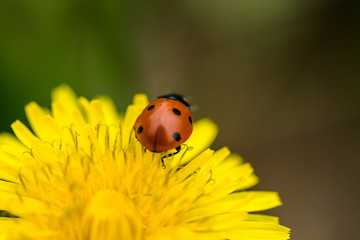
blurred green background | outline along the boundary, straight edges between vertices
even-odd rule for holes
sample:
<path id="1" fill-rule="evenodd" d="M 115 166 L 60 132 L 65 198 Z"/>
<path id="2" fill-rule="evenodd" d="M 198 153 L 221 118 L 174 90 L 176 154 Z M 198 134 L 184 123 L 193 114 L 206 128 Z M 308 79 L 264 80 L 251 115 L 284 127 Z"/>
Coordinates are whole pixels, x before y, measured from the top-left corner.
<path id="1" fill-rule="evenodd" d="M 359 212 L 360 128 L 360 82 L 360 47 L 360 7 L 357 1 L 323 0 L 275 0 L 271 1 L 229 0 L 138 1 L 112 0 L 95 1 L 91 0 L 0 0 L 0 131 L 11 131 L 10 125 L 16 118 L 26 122 L 23 108 L 27 102 L 34 100 L 44 106 L 50 106 L 50 91 L 61 83 L 67 83 L 80 95 L 90 98 L 100 94 L 110 95 L 115 101 L 119 110 L 123 111 L 130 102 L 134 93 L 143 92 L 148 94 L 151 99 L 161 94 L 177 92 L 189 97 L 192 103 L 200 107 L 194 114 L 195 118 L 210 117 L 220 126 L 220 133 L 213 147 L 217 148 L 226 145 L 252 163 L 262 182 L 255 189 L 279 191 L 285 206 L 266 212 L 280 216 L 281 223 L 292 228 L 292 239 L 320 240 L 356 239 L 360 219 L 354 215 Z"/>

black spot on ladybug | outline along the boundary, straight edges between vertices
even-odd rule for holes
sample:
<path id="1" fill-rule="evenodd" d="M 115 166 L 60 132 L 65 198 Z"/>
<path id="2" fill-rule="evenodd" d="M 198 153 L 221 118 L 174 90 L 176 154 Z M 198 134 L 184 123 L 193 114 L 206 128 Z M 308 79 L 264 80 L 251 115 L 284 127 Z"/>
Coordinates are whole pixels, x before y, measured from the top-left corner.
<path id="1" fill-rule="evenodd" d="M 172 110 L 175 115 L 181 115 L 180 109 L 179 111 L 177 108 L 173 108 L 173 110 Z"/>
<path id="2" fill-rule="evenodd" d="M 149 111 L 153 109 L 155 106 L 156 105 L 152 105 L 148 107 L 147 110 L 149 110 Z"/>
<path id="3" fill-rule="evenodd" d="M 179 133 L 177 132 L 176 131 L 173 135 L 173 136 L 176 141 L 180 141 L 181 139 L 181 137 Z"/>
<path id="4" fill-rule="evenodd" d="M 192 123 L 192 119 L 189 115 L 189 121 L 191 125 Z"/>
<path id="5" fill-rule="evenodd" d="M 138 129 L 137 128 L 137 133 L 140 134 L 142 133 L 143 129 L 142 125 L 141 127 L 140 125 Z"/>

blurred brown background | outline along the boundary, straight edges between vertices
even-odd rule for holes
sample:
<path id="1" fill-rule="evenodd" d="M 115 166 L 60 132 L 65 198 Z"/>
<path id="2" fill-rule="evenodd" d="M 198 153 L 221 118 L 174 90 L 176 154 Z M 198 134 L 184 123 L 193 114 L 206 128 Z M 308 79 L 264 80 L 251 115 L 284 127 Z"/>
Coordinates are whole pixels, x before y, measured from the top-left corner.
<path id="1" fill-rule="evenodd" d="M 45 106 L 49 106 L 51 89 L 63 82 L 70 84 L 79 94 L 90 98 L 98 94 L 106 94 L 113 97 L 122 112 L 134 93 L 145 92 L 152 98 L 164 93 L 177 92 L 189 97 L 192 103 L 199 106 L 194 118 L 210 117 L 220 126 L 220 133 L 212 148 L 216 149 L 226 145 L 233 151 L 241 153 L 254 167 L 261 180 L 256 189 L 279 191 L 284 203 L 282 207 L 266 212 L 279 216 L 282 224 L 292 228 L 292 239 L 320 240 L 357 239 L 359 205 L 360 135 L 360 82 L 360 47 L 360 12 L 359 3 L 355 1 L 325 0 L 292 0 L 254 1 L 224 0 L 144 1 L 106 0 L 102 1 L 68 0 L 57 1 L 37 0 L 2 0 L 0 4 L 0 47 L 1 131 L 10 131 L 9 125 L 16 119 L 25 120 L 23 106 L 33 99 Z"/>

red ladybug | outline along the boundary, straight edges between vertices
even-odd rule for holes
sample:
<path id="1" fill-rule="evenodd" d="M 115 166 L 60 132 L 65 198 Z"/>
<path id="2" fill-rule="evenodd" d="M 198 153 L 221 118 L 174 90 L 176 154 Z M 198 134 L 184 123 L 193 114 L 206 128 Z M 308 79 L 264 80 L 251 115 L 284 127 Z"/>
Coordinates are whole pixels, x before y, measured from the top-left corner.
<path id="1" fill-rule="evenodd" d="M 137 119 L 134 125 L 135 135 L 139 142 L 147 149 L 153 152 L 164 152 L 171 149 L 177 149 L 176 153 L 166 155 L 165 157 L 174 155 L 180 151 L 181 147 L 180 145 L 186 141 L 191 135 L 193 128 L 193 123 L 191 111 L 189 110 L 190 105 L 186 102 L 182 96 L 175 94 L 171 94 L 162 96 L 149 103 Z"/>

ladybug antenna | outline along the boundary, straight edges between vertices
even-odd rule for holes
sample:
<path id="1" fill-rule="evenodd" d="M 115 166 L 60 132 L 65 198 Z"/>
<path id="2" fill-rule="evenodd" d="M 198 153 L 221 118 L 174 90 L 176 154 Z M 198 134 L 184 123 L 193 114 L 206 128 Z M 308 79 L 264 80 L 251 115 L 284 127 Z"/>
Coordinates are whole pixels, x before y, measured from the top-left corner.
<path id="1" fill-rule="evenodd" d="M 195 112 L 199 110 L 200 106 L 199 108 L 199 105 L 192 105 L 190 106 L 189 107 L 189 108 L 191 112 Z"/>
<path id="2" fill-rule="evenodd" d="M 161 98 L 166 98 L 168 99 L 180 101 L 182 103 L 187 107 L 190 108 L 190 104 L 188 103 L 184 97 L 178 94 L 166 94 L 168 95 L 163 95 L 158 97 L 158 99 Z"/>

